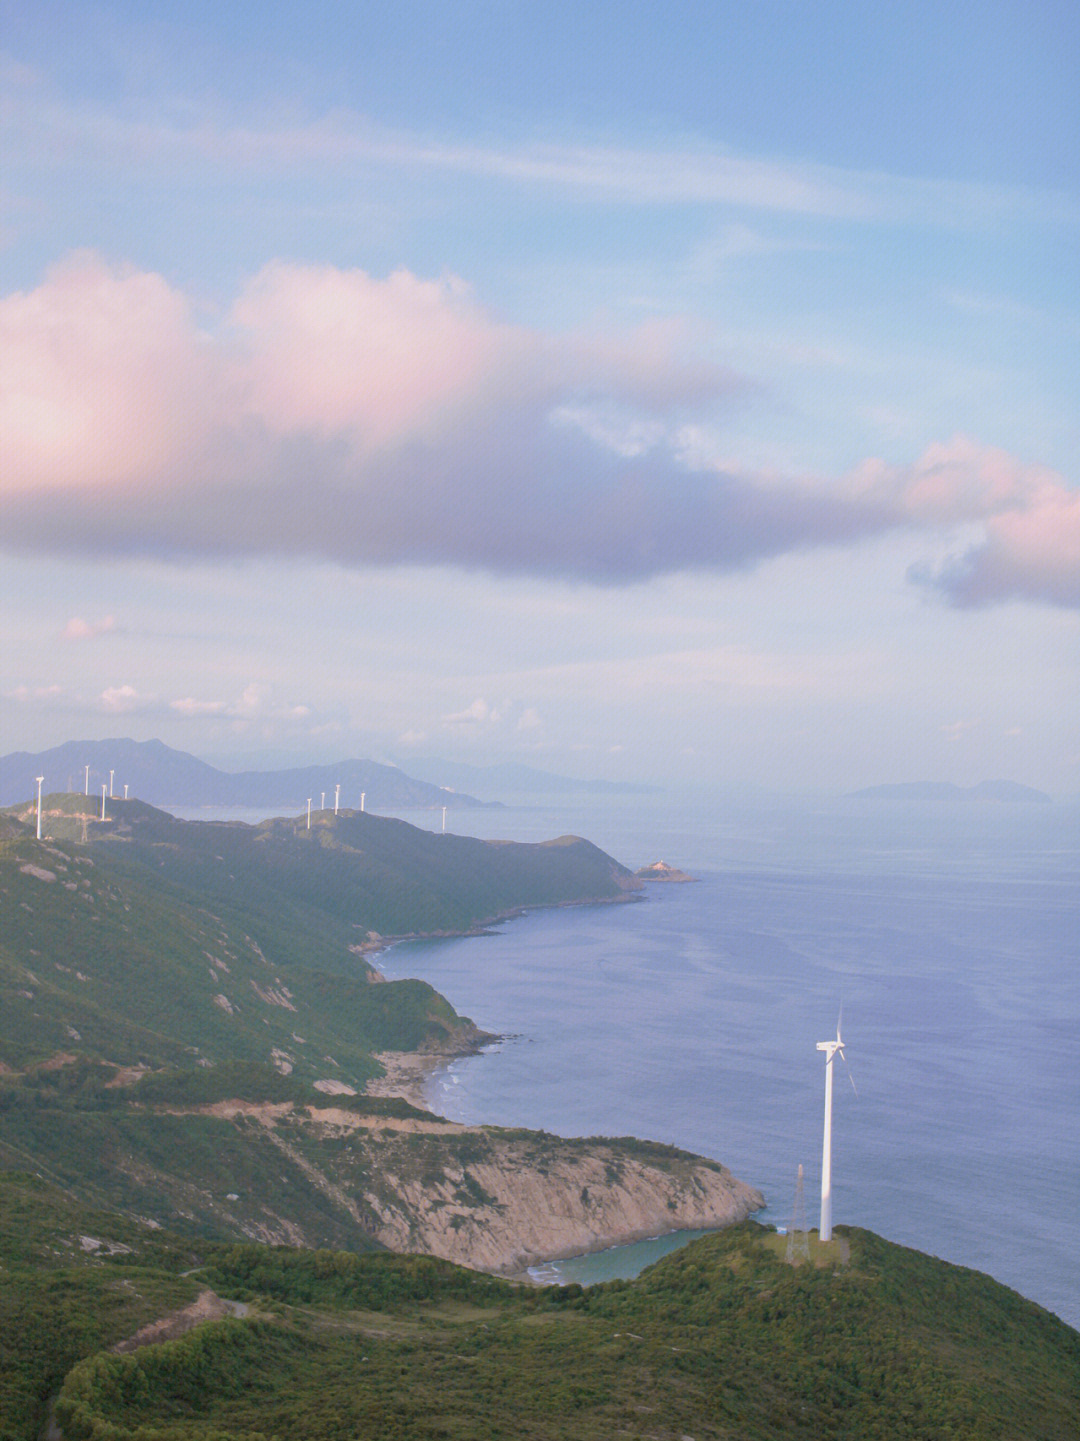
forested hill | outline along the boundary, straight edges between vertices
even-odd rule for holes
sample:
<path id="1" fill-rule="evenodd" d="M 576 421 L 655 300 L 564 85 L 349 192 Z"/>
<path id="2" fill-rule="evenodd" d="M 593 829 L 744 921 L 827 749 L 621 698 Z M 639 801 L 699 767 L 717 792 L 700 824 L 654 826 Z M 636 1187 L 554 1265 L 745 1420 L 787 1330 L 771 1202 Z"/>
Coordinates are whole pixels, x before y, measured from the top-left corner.
<path id="1" fill-rule="evenodd" d="M 325 1077 L 327 1052 L 352 1084 L 372 1074 L 371 1051 L 432 1045 L 457 1023 L 451 1007 L 420 981 L 372 986 L 359 952 L 390 936 L 461 933 L 521 907 L 625 898 L 641 885 L 625 869 L 587 841 L 571 838 L 526 846 L 431 833 L 398 820 L 352 811 L 286 819 L 258 824 L 181 821 L 138 801 L 108 801 L 106 822 L 86 817 L 84 797 L 57 795 L 43 801 L 45 840 L 34 840 L 32 807 L 7 814 L 8 839 L 0 845 L 0 895 L 8 918 L 0 944 L 0 1060 L 19 1066 L 74 1047 L 115 1063 L 177 1064 L 187 1058 L 269 1060 L 278 1048 L 301 1074 Z"/>
<path id="2" fill-rule="evenodd" d="M 472 1441 L 606 1441 L 615 1436 L 795 1441 L 1074 1441 L 1080 1405 L 1080 1335 L 992 1279 L 841 1226 L 829 1252 L 797 1266 L 787 1263 L 783 1239 L 751 1222 L 701 1240 L 653 1265 L 637 1280 L 590 1287 L 525 1288 L 427 1257 L 309 1252 L 173 1236 L 118 1216 L 93 1212 L 40 1180 L 0 1173 L 0 1320 L 2 1441 L 37 1441 L 51 1396 L 62 1435 L 103 1441 L 354 1441 L 430 1441 L 440 1436 Z"/>

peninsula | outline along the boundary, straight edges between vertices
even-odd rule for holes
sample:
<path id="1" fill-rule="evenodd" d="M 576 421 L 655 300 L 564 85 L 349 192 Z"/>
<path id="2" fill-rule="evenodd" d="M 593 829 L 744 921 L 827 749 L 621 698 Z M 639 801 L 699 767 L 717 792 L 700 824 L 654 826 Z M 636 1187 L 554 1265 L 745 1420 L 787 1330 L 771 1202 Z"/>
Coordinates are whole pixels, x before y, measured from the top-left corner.
<path id="1" fill-rule="evenodd" d="M 386 981 L 366 957 L 397 938 L 472 934 L 526 907 L 635 900 L 643 882 L 589 842 L 569 836 L 538 845 L 476 841 L 353 810 L 248 824 L 178 820 L 138 800 L 108 802 L 104 821 L 78 795 L 54 794 L 43 798 L 44 840 L 30 830 L 36 807 L 9 810 L 0 861 L 0 896 L 13 919 L 3 943 L 0 1050 L 8 1112 L 0 1159 L 34 1163 L 76 1193 L 175 1228 L 266 1243 L 421 1251 L 489 1271 L 515 1272 L 532 1263 L 682 1228 L 701 1229 L 737 1222 L 763 1205 L 762 1197 L 716 1162 L 631 1138 L 566 1140 L 545 1134 L 453 1125 L 421 1108 L 402 1079 L 491 1040 L 422 981 Z"/>

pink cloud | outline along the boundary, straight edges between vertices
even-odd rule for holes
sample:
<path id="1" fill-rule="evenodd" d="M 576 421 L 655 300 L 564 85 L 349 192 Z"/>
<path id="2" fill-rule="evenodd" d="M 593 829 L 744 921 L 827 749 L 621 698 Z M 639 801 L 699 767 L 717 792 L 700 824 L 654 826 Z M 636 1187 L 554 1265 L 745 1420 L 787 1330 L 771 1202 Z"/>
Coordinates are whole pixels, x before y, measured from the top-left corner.
<path id="1" fill-rule="evenodd" d="M 69 620 L 62 633 L 62 638 L 70 640 L 83 640 L 92 639 L 116 630 L 116 621 L 114 616 L 108 615 L 99 621 L 89 622 L 80 616 L 74 616 Z"/>
<path id="2" fill-rule="evenodd" d="M 320 556 L 346 564 L 444 564 L 618 583 L 686 569 L 733 570 L 800 548 L 854 543 L 887 530 L 980 522 L 986 543 L 929 580 L 956 604 L 975 604 L 1011 593 L 1060 604 L 1073 604 L 1071 530 L 1076 495 L 1057 474 L 961 437 L 931 447 L 909 467 L 869 461 L 838 482 L 809 484 L 726 469 L 688 440 L 695 420 L 748 388 L 748 383 L 699 358 L 702 336 L 677 317 L 622 334 L 551 335 L 499 322 L 454 276 L 428 281 L 401 269 L 382 280 L 356 270 L 271 263 L 248 283 L 214 335 L 201 330 L 189 299 L 164 279 L 79 254 L 49 273 L 37 289 L 0 299 L 0 340 L 5 350 L 0 408 L 8 545 L 96 554 Z M 253 693 L 228 710 L 241 718 L 261 713 L 262 699 Z M 74 640 L 102 631 L 76 616 L 65 633 Z"/>
<path id="3" fill-rule="evenodd" d="M 4 435 L 4 463 L 9 485 L 18 490 L 136 487 L 175 464 L 180 452 L 189 456 L 213 422 L 216 376 L 198 337 L 187 300 L 158 275 L 110 267 L 93 255 L 79 253 L 51 271 L 39 289 L 0 300 L 0 340 L 5 356 L 0 393 L 0 426 Z"/>
<path id="4" fill-rule="evenodd" d="M 986 539 L 963 555 L 947 562 L 936 574 L 926 577 L 959 606 L 978 606 L 1013 598 L 1034 600 L 1064 607 L 1080 607 L 1080 492 L 1050 492 L 1030 509 L 1007 511 L 986 521 Z"/>
<path id="5" fill-rule="evenodd" d="M 244 409 L 276 434 L 346 435 L 361 452 L 379 448 L 408 436 L 435 433 L 456 410 L 473 405 L 538 345 L 535 339 L 492 320 L 479 307 L 464 283 L 454 278 L 422 280 L 402 269 L 380 281 L 362 272 L 274 263 L 264 268 L 247 287 L 229 314 L 238 347 L 238 385 Z"/>
<path id="6" fill-rule="evenodd" d="M 1032 506 L 1063 492 L 1064 480 L 1050 468 L 1022 462 L 1001 449 L 981 445 L 965 435 L 957 435 L 947 442 L 933 444 L 910 466 L 890 466 L 878 459 L 867 460 L 847 477 L 844 488 L 854 497 L 889 504 L 901 514 L 922 523 L 953 523 L 984 519 L 1007 509 Z"/>

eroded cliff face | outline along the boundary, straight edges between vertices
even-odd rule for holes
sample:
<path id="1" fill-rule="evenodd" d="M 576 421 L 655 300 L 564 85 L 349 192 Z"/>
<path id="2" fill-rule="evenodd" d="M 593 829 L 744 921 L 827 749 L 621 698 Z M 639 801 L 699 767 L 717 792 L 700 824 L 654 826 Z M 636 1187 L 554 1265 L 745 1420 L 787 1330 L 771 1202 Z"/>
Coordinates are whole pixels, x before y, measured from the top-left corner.
<path id="1" fill-rule="evenodd" d="M 457 1125 L 437 1118 L 397 1120 L 361 1116 L 346 1108 L 224 1102 L 200 1111 L 220 1122 L 236 1124 L 253 1142 L 252 1128 L 277 1156 L 278 1185 L 233 1198 L 231 1221 L 250 1239 L 313 1246 L 350 1244 L 349 1236 L 372 1238 L 392 1250 L 422 1252 L 488 1272 L 513 1274 L 536 1262 L 626 1243 L 675 1229 L 717 1228 L 739 1221 L 763 1205 L 762 1196 L 718 1164 L 667 1146 L 630 1139 L 566 1139 L 540 1132 Z"/>
<path id="2" fill-rule="evenodd" d="M 446 1139 L 429 1149 L 429 1163 L 445 1150 L 443 1176 L 436 1180 L 431 1166 L 426 1178 L 408 1175 L 389 1144 L 385 1158 L 385 1182 L 393 1197 L 368 1192 L 364 1199 L 379 1219 L 378 1239 L 392 1249 L 422 1251 L 480 1270 L 510 1274 L 539 1261 L 606 1248 L 676 1229 L 715 1228 L 739 1221 L 764 1204 L 761 1195 L 723 1169 L 696 1158 L 631 1153 L 618 1143 L 584 1143 L 546 1138 L 540 1143 L 493 1130 L 471 1134 L 464 1164 L 459 1158 L 461 1146 Z"/>

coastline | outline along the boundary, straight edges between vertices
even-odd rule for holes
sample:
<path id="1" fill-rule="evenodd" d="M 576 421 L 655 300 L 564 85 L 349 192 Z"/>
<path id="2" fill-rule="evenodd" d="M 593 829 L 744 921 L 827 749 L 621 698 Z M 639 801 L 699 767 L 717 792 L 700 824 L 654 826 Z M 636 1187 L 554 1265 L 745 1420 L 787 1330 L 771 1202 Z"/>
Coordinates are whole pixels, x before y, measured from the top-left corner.
<path id="1" fill-rule="evenodd" d="M 710 1232 L 739 1222 L 766 1206 L 763 1195 L 715 1161 L 645 1141 L 621 1138 L 572 1139 L 481 1124 L 464 1129 L 487 1137 L 501 1155 L 446 1172 L 445 1185 L 401 1186 L 401 1204 L 383 1210 L 381 1240 L 395 1250 L 421 1250 L 530 1285 L 545 1284 L 529 1270 L 644 1243 L 682 1232 Z M 365 1095 L 400 1098 L 438 1120 L 427 1096 L 434 1075 L 458 1058 L 475 1055 L 502 1038 L 471 1027 L 472 1032 L 444 1044 L 409 1052 L 387 1051 L 375 1054 L 384 1074 L 366 1082 Z M 512 908 L 462 931 L 369 937 L 351 949 L 362 957 L 374 984 L 386 979 L 368 957 L 405 941 L 465 938 L 492 934 L 491 927 L 534 911 L 643 900 L 646 882 L 634 877 L 616 895 Z M 469 1172 L 488 1199 L 480 1210 L 456 1207 Z"/>
<path id="2" fill-rule="evenodd" d="M 593 905 L 617 905 L 642 901 L 647 897 L 639 893 L 645 890 L 644 881 L 623 887 L 620 894 L 612 896 L 588 897 L 563 901 L 539 902 L 534 905 L 522 905 L 492 915 L 467 928 L 451 930 L 442 930 L 385 935 L 368 931 L 367 939 L 353 943 L 348 949 L 352 953 L 364 958 L 407 942 L 472 938 L 493 934 L 491 928 L 532 912 Z"/>

